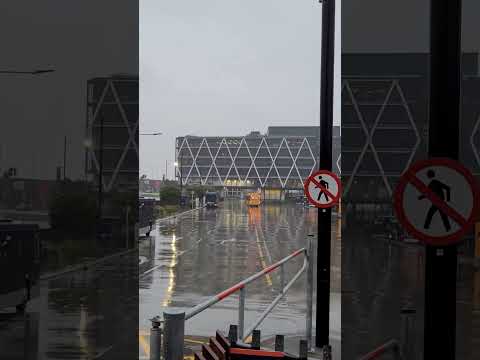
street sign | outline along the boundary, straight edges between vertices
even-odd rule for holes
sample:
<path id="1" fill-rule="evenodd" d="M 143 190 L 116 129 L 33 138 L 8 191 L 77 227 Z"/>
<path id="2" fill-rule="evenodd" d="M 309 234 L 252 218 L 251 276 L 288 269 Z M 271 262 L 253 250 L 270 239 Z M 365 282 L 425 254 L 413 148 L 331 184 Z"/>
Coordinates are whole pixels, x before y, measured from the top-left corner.
<path id="1" fill-rule="evenodd" d="M 339 200 L 341 192 L 341 182 L 337 175 L 330 171 L 324 170 L 319 170 L 308 177 L 304 184 L 304 191 L 310 203 L 319 208 L 330 208 L 337 204 Z"/>
<path id="2" fill-rule="evenodd" d="M 410 167 L 402 176 L 395 190 L 394 199 L 394 206 L 399 221 L 411 235 L 429 245 L 440 246 L 450 245 L 459 242 L 472 226 L 479 209 L 478 193 L 475 178 L 464 166 L 453 160 L 445 158 L 435 158 L 427 160 L 419 161 Z"/>

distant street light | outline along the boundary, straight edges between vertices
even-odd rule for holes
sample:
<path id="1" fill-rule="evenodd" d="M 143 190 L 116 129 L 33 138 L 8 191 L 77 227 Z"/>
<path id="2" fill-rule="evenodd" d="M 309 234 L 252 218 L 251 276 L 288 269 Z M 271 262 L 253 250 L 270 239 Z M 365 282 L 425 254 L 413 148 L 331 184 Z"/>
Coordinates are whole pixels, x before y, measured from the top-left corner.
<path id="1" fill-rule="evenodd" d="M 19 74 L 36 75 L 48 73 L 55 72 L 55 69 L 37 69 L 39 70 L 27 71 L 7 70 L 0 70 L 0 74 Z"/>
<path id="2" fill-rule="evenodd" d="M 163 133 L 161 132 L 156 132 L 152 133 L 142 133 L 139 135 L 144 136 L 152 136 L 163 135 Z"/>
<path id="3" fill-rule="evenodd" d="M 143 136 L 154 136 L 163 135 L 163 133 L 161 132 L 154 132 L 150 133 L 141 133 L 138 135 Z M 164 176 L 166 177 L 166 172 Z M 167 166 L 166 164 L 166 168 L 167 170 Z"/>

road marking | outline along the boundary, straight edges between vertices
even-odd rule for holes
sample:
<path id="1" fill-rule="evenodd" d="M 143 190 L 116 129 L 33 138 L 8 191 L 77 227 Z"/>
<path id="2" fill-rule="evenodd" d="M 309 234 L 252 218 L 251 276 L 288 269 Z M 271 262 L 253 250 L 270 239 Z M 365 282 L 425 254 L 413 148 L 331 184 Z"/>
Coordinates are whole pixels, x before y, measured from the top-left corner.
<path id="1" fill-rule="evenodd" d="M 200 238 L 191 248 L 179 252 L 176 257 L 178 258 L 191 251 L 199 245 L 204 239 L 205 238 Z M 141 277 L 142 277 L 154 271 L 160 267 L 164 265 L 165 264 L 159 264 L 148 270 L 147 270 L 138 276 Z M 181 238 L 177 238 L 176 240 L 180 239 Z"/>
<path id="2" fill-rule="evenodd" d="M 256 237 L 257 241 L 257 247 L 259 251 L 260 255 L 260 260 L 263 268 L 265 269 L 267 266 L 264 259 L 264 255 L 262 251 L 260 241 L 259 242 L 258 230 L 259 229 L 255 228 Z M 270 274 L 266 274 L 265 278 L 268 284 L 271 288 L 273 285 L 273 283 Z"/>
<path id="3" fill-rule="evenodd" d="M 145 339 L 143 335 L 139 335 L 139 342 L 143 350 L 147 357 L 148 359 L 150 355 L 150 350 L 149 345 Z"/>
<path id="4" fill-rule="evenodd" d="M 93 359 L 99 359 L 101 357 L 113 348 L 113 345 L 111 345 L 96 355 Z"/>

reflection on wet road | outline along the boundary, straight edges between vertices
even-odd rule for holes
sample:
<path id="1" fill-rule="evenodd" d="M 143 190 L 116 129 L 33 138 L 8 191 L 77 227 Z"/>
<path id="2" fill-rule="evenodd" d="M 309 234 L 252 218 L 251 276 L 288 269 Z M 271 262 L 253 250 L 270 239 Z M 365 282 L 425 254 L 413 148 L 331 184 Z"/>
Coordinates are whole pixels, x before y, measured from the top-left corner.
<path id="1" fill-rule="evenodd" d="M 317 211 L 292 204 L 265 204 L 258 208 L 248 208 L 240 200 L 229 200 L 224 202 L 221 208 L 214 210 L 202 209 L 169 222 L 158 224 L 150 243 L 147 239 L 141 243 L 139 253 L 141 259 L 139 287 L 139 328 L 147 332 L 150 326 L 149 318 L 160 314 L 166 309 L 188 309 L 304 246 L 309 233 L 316 233 Z M 303 275 L 294 285 L 286 296 L 260 326 L 262 337 L 277 334 L 302 334 L 305 330 L 305 278 Z M 233 295 L 186 322 L 186 335 L 212 335 L 216 329 L 226 330 L 229 324 L 237 322 L 238 295 Z M 274 272 L 246 287 L 247 295 L 245 321 L 247 327 L 254 321 L 278 293 L 280 282 L 279 272 Z M 340 319 L 339 295 L 334 295 L 332 325 L 339 335 Z M 303 259 L 299 258 L 286 265 L 287 280 L 301 267 Z M 340 263 L 339 245 L 334 247 L 333 268 L 339 269 Z M 331 287 L 339 289 L 338 270 Z"/>
<path id="2" fill-rule="evenodd" d="M 349 218 L 342 233 L 343 250 L 342 259 L 342 353 L 347 359 L 359 357 L 391 339 L 396 339 L 402 343 L 406 341 L 405 324 L 409 322 L 408 342 L 410 349 L 407 359 L 423 359 L 423 347 L 425 268 L 425 253 L 423 244 L 399 240 L 395 236 L 389 237 L 385 227 L 381 225 L 376 227 L 371 226 L 375 215 L 372 210 L 361 213 L 372 218 L 363 218 L 355 222 Z M 472 360 L 480 358 L 480 296 L 474 297 L 475 288 L 480 284 L 480 276 L 471 265 L 467 265 L 464 260 L 472 255 L 471 241 L 460 248 L 457 283 L 457 360 Z M 407 319 L 400 311 L 405 308 L 413 309 L 417 312 Z"/>
<path id="3" fill-rule="evenodd" d="M 135 358 L 138 338 L 137 329 L 138 321 L 137 317 L 138 297 L 135 290 L 137 285 L 138 253 L 133 250 L 131 253 L 111 259 L 90 269 L 76 271 L 41 283 L 40 296 L 29 304 L 25 315 L 4 315 L 0 320 L 0 347 L 2 351 L 2 358 L 14 360 L 19 359 L 106 359 Z"/>

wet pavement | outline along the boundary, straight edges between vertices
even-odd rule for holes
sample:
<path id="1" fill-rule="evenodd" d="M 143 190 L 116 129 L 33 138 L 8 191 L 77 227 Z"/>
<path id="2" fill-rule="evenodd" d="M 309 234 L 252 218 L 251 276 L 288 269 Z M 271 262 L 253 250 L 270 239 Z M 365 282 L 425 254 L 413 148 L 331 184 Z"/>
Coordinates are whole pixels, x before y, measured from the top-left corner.
<path id="1" fill-rule="evenodd" d="M 424 296 L 425 280 L 424 276 L 425 258 L 425 247 L 420 243 L 415 243 L 397 238 L 394 232 L 387 231 L 384 224 L 376 227 L 371 226 L 376 215 L 372 211 L 366 213 L 367 217 L 354 222 L 348 219 L 342 232 L 342 352 L 346 359 L 355 359 L 393 338 L 406 345 L 410 352 L 405 358 L 415 360 L 423 359 L 423 338 Z M 471 360 L 480 358 L 480 296 L 478 296 L 480 287 L 480 273 L 475 271 L 470 261 L 465 261 L 472 253 L 471 243 L 459 248 L 460 252 L 457 281 L 457 360 Z M 414 309 L 416 313 L 407 316 L 401 314 L 402 309 Z"/>
<path id="2" fill-rule="evenodd" d="M 257 208 L 249 208 L 241 200 L 227 200 L 216 210 L 202 209 L 167 222 L 157 224 L 150 240 L 146 238 L 140 243 L 139 326 L 141 334 L 148 334 L 150 324 L 149 319 L 165 310 L 187 310 L 214 295 L 224 290 L 306 245 L 307 234 L 316 233 L 317 210 L 289 203 L 267 203 Z M 262 338 L 270 338 L 276 334 L 292 336 L 305 334 L 305 316 L 306 304 L 305 277 L 302 276 L 261 325 Z M 237 324 L 239 297 L 235 294 L 186 321 L 185 331 L 188 336 L 212 336 L 217 328 L 226 332 L 230 324 Z M 253 322 L 278 294 L 280 281 L 279 272 L 274 272 L 247 286 L 245 319 L 246 329 Z M 332 292 L 331 321 L 332 336 L 338 343 L 340 332 L 340 242 L 335 233 L 337 227 L 333 226 Z M 286 265 L 287 280 L 300 269 L 303 260 L 299 258 Z M 145 357 L 148 339 L 143 338 L 140 342 L 140 358 Z"/>
<path id="3" fill-rule="evenodd" d="M 12 314 L 11 309 L 4 310 L 0 316 L 0 338 L 1 358 L 12 360 L 21 359 L 108 359 L 133 358 L 137 356 L 138 337 L 137 328 L 138 320 L 137 316 L 138 298 L 137 286 L 138 253 L 133 251 L 122 256 L 114 257 L 96 266 L 71 272 L 49 280 L 40 282 L 40 296 L 29 303 L 24 314 Z"/>

